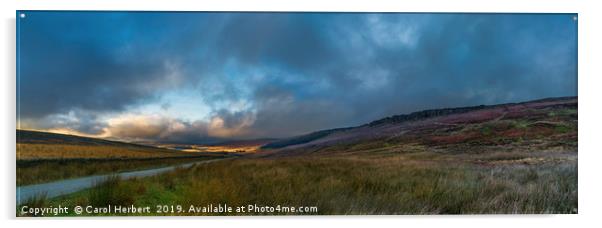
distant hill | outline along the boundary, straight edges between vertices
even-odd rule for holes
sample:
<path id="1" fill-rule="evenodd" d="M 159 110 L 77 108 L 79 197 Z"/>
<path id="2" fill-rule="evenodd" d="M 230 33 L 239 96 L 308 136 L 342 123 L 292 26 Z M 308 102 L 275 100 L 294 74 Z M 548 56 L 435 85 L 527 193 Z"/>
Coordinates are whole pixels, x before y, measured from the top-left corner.
<path id="1" fill-rule="evenodd" d="M 125 146 L 132 147 L 155 148 L 151 146 L 143 145 L 124 142 L 108 140 L 96 138 L 86 137 L 71 135 L 55 133 L 38 131 L 26 130 L 22 130 L 16 129 L 16 135 L 17 143 L 42 144 L 51 144 L 74 145 L 103 146 Z"/>
<path id="2" fill-rule="evenodd" d="M 372 122 L 366 125 L 372 126 L 376 126 L 381 124 L 392 123 L 399 123 L 407 121 L 412 121 L 447 115 L 464 113 L 472 111 L 508 106 L 525 104 L 534 103 L 549 102 L 569 100 L 576 100 L 576 97 L 561 97 L 559 98 L 549 98 L 518 103 L 509 103 L 493 105 L 483 105 L 452 108 L 433 109 L 414 112 L 408 114 L 396 115 L 378 120 Z"/>
<path id="3" fill-rule="evenodd" d="M 266 149 L 270 149 L 283 148 L 289 146 L 307 143 L 329 135 L 333 133 L 352 129 L 354 128 L 339 128 L 335 129 L 323 130 L 310 133 L 305 135 L 297 136 L 286 139 L 275 141 L 264 145 L 260 148 Z"/>
<path id="4" fill-rule="evenodd" d="M 199 153 L 190 153 L 144 145 L 93 138 L 70 135 L 36 131 L 24 130 L 16 130 L 17 146 L 17 160 L 24 160 L 57 159 L 117 159 L 150 158 L 183 157 L 202 155 Z"/>
<path id="5" fill-rule="evenodd" d="M 205 145 L 212 146 L 224 146 L 237 147 L 241 147 L 260 146 L 265 145 L 275 141 L 278 141 L 278 139 L 265 138 L 267 139 L 258 139 L 238 140 L 234 140 L 226 141 L 215 143 L 209 143 Z"/>
<path id="6" fill-rule="evenodd" d="M 485 136 L 480 132 L 475 131 L 491 132 L 501 134 L 496 136 L 494 140 L 502 140 L 505 133 L 509 135 L 509 140 L 519 140 L 541 137 L 541 135 L 532 135 L 540 131 L 545 136 L 564 133 L 560 131 L 566 131 L 576 136 L 577 104 L 577 97 L 562 97 L 558 98 L 550 98 L 525 102 L 452 108 L 435 109 L 388 117 L 355 127 L 324 130 L 277 141 L 264 145 L 262 149 L 291 152 L 295 150 L 314 151 L 326 147 L 336 145 L 363 143 L 376 140 L 386 140 L 386 144 L 392 141 L 398 142 L 415 143 L 428 145 L 446 143 L 478 143 L 482 141 L 486 143 L 492 140 L 492 135 Z"/>

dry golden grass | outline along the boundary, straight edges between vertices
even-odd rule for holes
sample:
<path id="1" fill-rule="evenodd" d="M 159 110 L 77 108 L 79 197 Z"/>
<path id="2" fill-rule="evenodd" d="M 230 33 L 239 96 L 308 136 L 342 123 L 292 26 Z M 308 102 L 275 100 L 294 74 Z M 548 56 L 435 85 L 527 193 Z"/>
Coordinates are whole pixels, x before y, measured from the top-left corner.
<path id="1" fill-rule="evenodd" d="M 420 159 L 401 156 L 372 158 L 357 156 L 316 157 L 318 156 L 268 159 L 237 159 L 200 165 L 190 168 L 182 169 L 152 177 L 130 180 L 111 180 L 90 190 L 50 200 L 47 205 L 68 204 L 72 202 L 102 206 L 109 204 L 132 204 L 140 206 L 167 204 L 181 205 L 187 209 L 189 205 L 226 204 L 234 207 L 252 204 L 268 205 L 317 206 L 319 212 L 311 214 L 339 215 L 386 214 L 452 214 L 529 213 L 577 213 L 577 162 L 565 162 L 561 164 L 525 165 L 520 164 L 487 166 L 458 161 L 428 160 L 426 155 Z M 173 215 L 223 215 L 186 213 Z M 288 214 L 284 213 L 264 213 L 269 214 Z"/>
<path id="2" fill-rule="evenodd" d="M 150 147 L 124 146 L 92 145 L 72 145 L 50 144 L 39 144 L 17 143 L 17 160 L 30 160 L 53 159 L 119 159 L 142 158 L 159 158 L 168 157 L 189 156 L 192 154 L 178 151 Z"/>

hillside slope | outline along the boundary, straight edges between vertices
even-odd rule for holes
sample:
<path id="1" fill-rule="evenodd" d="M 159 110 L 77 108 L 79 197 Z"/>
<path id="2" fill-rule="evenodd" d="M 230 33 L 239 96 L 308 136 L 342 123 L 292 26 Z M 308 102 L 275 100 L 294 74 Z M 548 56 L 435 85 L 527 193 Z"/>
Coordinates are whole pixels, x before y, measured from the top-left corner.
<path id="1" fill-rule="evenodd" d="M 17 160 L 63 159 L 112 159 L 135 158 L 156 158 L 173 157 L 192 156 L 193 154 L 149 146 L 86 137 L 26 130 L 16 130 L 17 142 Z"/>
<path id="2" fill-rule="evenodd" d="M 22 130 L 16 129 L 17 139 L 17 143 L 44 144 L 51 144 L 74 145 L 104 146 L 128 146 L 133 147 L 154 148 L 150 146 L 109 140 L 71 135 L 55 133 L 38 131 L 26 130 Z"/>
<path id="3" fill-rule="evenodd" d="M 453 151 L 462 152 L 468 149 L 473 152 L 488 150 L 493 148 L 497 150 L 537 150 L 554 148 L 576 151 L 577 143 L 577 97 L 564 97 L 562 98 L 553 98 L 517 103 L 502 104 L 489 106 L 484 105 L 468 107 L 428 110 L 389 117 L 356 127 L 322 131 L 275 142 L 265 145 L 263 149 L 271 149 L 263 153 L 275 156 L 321 153 L 346 153 L 381 149 L 385 151 L 396 151 L 403 147 L 407 150 L 412 144 L 414 148 L 427 147 L 433 149 L 444 149 L 448 152 Z"/>

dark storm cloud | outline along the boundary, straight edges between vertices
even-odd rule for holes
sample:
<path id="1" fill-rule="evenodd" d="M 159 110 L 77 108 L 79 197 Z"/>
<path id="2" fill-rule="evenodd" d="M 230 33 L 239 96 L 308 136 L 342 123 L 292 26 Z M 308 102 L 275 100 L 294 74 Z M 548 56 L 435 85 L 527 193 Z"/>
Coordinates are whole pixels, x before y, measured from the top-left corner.
<path id="1" fill-rule="evenodd" d="M 146 99 L 152 99 L 158 91 L 178 82 L 174 77 L 173 67 L 178 59 L 169 58 L 169 53 L 162 52 L 165 40 L 153 39 L 159 35 L 170 32 L 162 23 L 154 22 L 162 18 L 148 17 L 143 14 L 118 13 L 50 12 L 27 12 L 28 17 L 19 21 L 19 81 L 18 92 L 21 117 L 37 117 L 78 109 L 101 111 L 123 110 L 126 106 L 135 104 Z"/>
<path id="2" fill-rule="evenodd" d="M 238 61 L 250 64 L 273 64 L 304 71 L 314 68 L 318 68 L 325 63 L 338 57 L 325 32 L 329 20 L 333 15 L 297 14 L 275 13 L 273 14 L 232 14 L 219 32 L 219 38 L 217 52 L 228 57 L 235 56 Z"/>
<path id="3" fill-rule="evenodd" d="M 178 116 L 156 121 L 161 123 L 154 132 L 144 134 L 146 139 L 194 140 L 225 138 L 283 137 L 321 129 L 358 125 L 383 117 L 422 109 L 522 101 L 547 97 L 576 95 L 577 60 L 576 25 L 573 14 L 449 14 L 239 13 L 52 13 L 37 12 L 20 23 L 20 71 L 19 92 L 21 117 L 39 119 L 80 110 L 90 113 L 119 113 L 142 104 L 157 102 L 158 97 L 168 91 L 193 90 L 197 97 L 181 97 L 199 101 L 211 107 L 207 119 L 180 121 Z M 108 124 L 97 118 L 87 118 L 96 121 L 81 121 L 75 128 L 92 132 Z M 174 106 L 160 103 L 164 110 L 173 110 Z M 173 125 L 179 126 L 178 130 L 168 129 Z"/>
<path id="4" fill-rule="evenodd" d="M 338 57 L 327 60 L 320 60 L 322 72 L 311 72 L 310 80 L 298 87 L 281 82 L 288 77 L 275 77 L 257 89 L 255 98 L 259 106 L 256 123 L 258 128 L 281 134 L 297 131 L 305 132 L 317 129 L 356 125 L 387 116 L 424 109 L 522 101 L 547 97 L 576 95 L 576 30 L 572 15 L 510 15 L 506 14 L 480 15 L 467 14 L 463 15 L 388 15 L 374 15 L 387 23 L 405 26 L 417 26 L 410 35 L 415 41 L 384 42 L 378 39 L 387 39 L 387 34 L 371 33 L 371 24 L 339 24 L 356 28 L 355 33 L 339 36 L 337 40 L 323 38 L 330 43 L 324 46 L 339 47 L 336 42 L 351 44 L 350 36 L 360 36 L 359 41 L 354 41 L 357 46 L 347 45 L 345 49 L 330 49 Z M 325 81 L 329 86 L 316 90 L 317 84 Z M 374 88 L 368 86 L 380 80 Z M 291 69 L 300 64 L 291 63 Z M 331 20 L 321 24 L 326 26 Z"/>

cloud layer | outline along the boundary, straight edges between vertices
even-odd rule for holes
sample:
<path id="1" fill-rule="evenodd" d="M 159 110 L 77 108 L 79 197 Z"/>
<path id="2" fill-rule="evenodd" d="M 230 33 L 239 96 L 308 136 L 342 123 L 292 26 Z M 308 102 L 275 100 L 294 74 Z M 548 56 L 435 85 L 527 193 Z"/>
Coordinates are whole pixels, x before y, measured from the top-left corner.
<path id="1" fill-rule="evenodd" d="M 19 117 L 22 127 L 46 130 L 59 129 L 85 134 L 129 140 L 148 140 L 198 142 L 216 141 L 238 138 L 285 137 L 322 129 L 357 125 L 387 116 L 429 108 L 501 103 L 559 96 L 575 96 L 577 92 L 577 29 L 573 14 L 411 14 L 325 13 L 150 13 L 116 12 L 33 12 L 19 22 L 19 79 L 18 83 Z"/>

